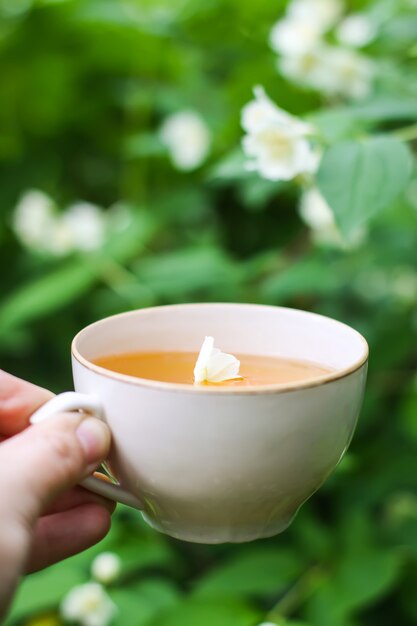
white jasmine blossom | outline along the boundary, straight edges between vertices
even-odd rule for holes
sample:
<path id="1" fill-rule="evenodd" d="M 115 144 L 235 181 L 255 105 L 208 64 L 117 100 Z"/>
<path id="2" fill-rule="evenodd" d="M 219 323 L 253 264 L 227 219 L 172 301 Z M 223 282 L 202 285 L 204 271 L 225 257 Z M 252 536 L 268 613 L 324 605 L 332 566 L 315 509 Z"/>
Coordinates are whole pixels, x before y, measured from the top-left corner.
<path id="1" fill-rule="evenodd" d="M 49 241 L 44 246 L 42 251 L 58 257 L 67 255 L 74 250 L 74 238 L 72 230 L 62 217 L 62 215 L 56 217 L 50 235 Z"/>
<path id="2" fill-rule="evenodd" d="M 359 48 L 365 46 L 373 40 L 378 32 L 375 23 L 370 20 L 372 19 L 363 14 L 357 13 L 346 16 L 338 26 L 336 30 L 336 36 L 340 43 L 349 46 Z"/>
<path id="3" fill-rule="evenodd" d="M 15 209 L 12 224 L 14 230 L 17 236 L 23 244 L 31 248 L 42 248 L 48 245 L 55 222 L 55 207 L 52 199 L 44 193 L 38 190 L 33 189 L 25 192 L 20 199 Z"/>
<path id="4" fill-rule="evenodd" d="M 91 572 L 94 579 L 103 584 L 108 584 L 116 580 L 119 576 L 121 571 L 122 565 L 120 557 L 116 554 L 112 552 L 103 552 L 94 559 L 91 568 Z"/>
<path id="5" fill-rule="evenodd" d="M 56 212 L 56 208 L 52 199 L 41 191 L 35 190 L 30 190 L 23 195 L 15 210 L 13 221 L 13 226 L 16 234 L 24 245 L 35 251 L 56 256 L 62 256 L 69 253 L 73 248 L 73 235 L 68 225 L 64 223 L 62 216 Z"/>
<path id="6" fill-rule="evenodd" d="M 211 137 L 209 129 L 202 117 L 194 111 L 185 110 L 173 114 L 166 118 L 162 125 L 159 135 L 162 142 L 168 149 L 173 164 L 180 170 L 186 171 L 195 169 L 201 165 L 206 158 L 209 152 L 211 141 Z"/>
<path id="7" fill-rule="evenodd" d="M 312 232 L 312 238 L 318 244 L 336 247 L 343 247 L 344 242 L 339 230 L 335 222 L 332 211 L 324 198 L 317 188 L 311 188 L 305 191 L 301 199 L 299 210 L 300 215 L 303 220 L 310 228 Z"/>
<path id="8" fill-rule="evenodd" d="M 241 117 L 241 123 L 244 130 L 248 133 L 255 133 L 261 130 L 271 123 L 279 123 L 289 126 L 300 134 L 308 135 L 314 133 L 314 127 L 308 124 L 277 106 L 269 97 L 262 86 L 257 86 L 253 88 L 255 99 L 251 101 L 243 107 Z"/>
<path id="9" fill-rule="evenodd" d="M 328 80 L 325 86 L 327 93 L 343 95 L 354 99 L 363 98 L 371 93 L 374 74 L 374 66 L 370 59 L 348 48 L 332 48 L 327 55 L 328 76 Z"/>
<path id="10" fill-rule="evenodd" d="M 242 140 L 243 151 L 250 159 L 246 165 L 247 169 L 256 171 L 263 177 L 270 180 L 289 180 L 302 173 L 311 173 L 316 171 L 320 156 L 317 150 L 313 148 L 311 141 L 308 136 L 313 134 L 314 128 L 276 106 L 269 98 L 261 87 L 255 87 L 254 92 L 256 98 L 245 106 L 242 111 L 241 125 L 247 133 Z"/>
<path id="11" fill-rule="evenodd" d="M 355 232 L 350 236 L 349 241 L 343 238 L 337 225 L 334 218 L 333 212 L 324 197 L 316 187 L 312 187 L 304 192 L 301 198 L 299 209 L 300 216 L 303 220 L 311 229 L 313 239 L 316 243 L 331 246 L 345 248 L 352 248 L 361 244 L 366 236 L 366 229 L 362 226 L 357 228 Z"/>
<path id="12" fill-rule="evenodd" d="M 62 217 L 64 223 L 68 228 L 71 233 L 73 241 L 73 247 L 82 250 L 92 250 L 101 247 L 105 240 L 106 228 L 105 217 L 103 211 L 98 207 L 92 204 L 85 202 L 79 202 L 70 206 L 65 212 Z"/>
<path id="13" fill-rule="evenodd" d="M 273 26 L 270 35 L 270 44 L 273 50 L 282 54 L 302 54 L 318 45 L 323 34 L 331 28 L 336 23 L 342 12 L 343 6 L 339 0 L 295 0 L 289 4 L 286 15 Z"/>
<path id="14" fill-rule="evenodd" d="M 237 358 L 230 354 L 224 353 L 214 347 L 214 341 L 213 337 L 209 336 L 204 339 L 194 370 L 194 380 L 195 384 L 206 382 L 218 383 L 229 380 L 240 378 L 239 370 L 240 366 L 240 362 Z"/>
<path id="15" fill-rule="evenodd" d="M 117 607 L 100 584 L 95 582 L 92 582 L 74 587 L 66 596 L 61 604 L 60 611 L 63 618 L 70 621 L 76 621 L 83 626 L 108 626 L 117 614 Z"/>
<path id="16" fill-rule="evenodd" d="M 376 25 L 364 14 L 352 14 L 343 19 L 337 28 L 336 35 L 345 47 L 329 46 L 324 38 L 327 31 L 335 26 L 343 11 L 344 5 L 337 0 L 293 0 L 288 7 L 286 15 L 273 26 L 270 35 L 270 46 L 282 56 L 278 61 L 278 67 L 284 76 L 303 86 L 311 88 L 330 96 L 340 96 L 354 99 L 363 98 L 371 92 L 375 66 L 369 58 L 356 52 L 351 48 L 364 46 L 376 36 Z"/>
<path id="17" fill-rule="evenodd" d="M 333 214 L 331 209 L 323 196 L 315 186 L 305 191 L 301 199 L 300 208 L 300 214 L 305 223 L 314 230 L 321 230 L 329 228 L 335 224 Z"/>
<path id="18" fill-rule="evenodd" d="M 279 59 L 278 66 L 282 74 L 291 80 L 303 86 L 309 87 L 314 89 L 326 91 L 326 87 L 329 81 L 329 69 L 327 65 L 327 55 L 329 47 L 321 44 L 316 47 L 301 54 L 284 56 Z"/>
<path id="19" fill-rule="evenodd" d="M 306 22 L 310 22 L 314 24 L 323 32 L 325 32 L 335 25 L 342 13 L 344 8 L 344 3 L 340 0 L 294 0 L 288 5 L 287 13 L 291 18 Z"/>
<path id="20" fill-rule="evenodd" d="M 299 54 L 314 48 L 320 40 L 322 32 L 318 24 L 313 21 L 301 20 L 290 17 L 286 17 L 275 24 L 271 30 L 269 39 L 271 48 L 276 52 L 283 54 Z"/>
<path id="21" fill-rule="evenodd" d="M 248 135 L 242 139 L 243 150 L 248 157 L 252 157 L 253 160 L 247 162 L 246 166 L 248 170 L 256 171 L 264 178 L 268 180 L 290 180 L 303 173 L 315 172 L 317 165 L 317 159 L 312 151 L 308 141 L 288 127 L 275 125 L 265 129 L 255 135 Z"/>
<path id="22" fill-rule="evenodd" d="M 15 209 L 13 219 L 13 228 L 20 241 L 29 248 L 39 253 L 57 256 L 64 256 L 76 250 L 86 251 L 98 248 L 104 243 L 107 229 L 107 216 L 100 208 L 86 202 L 79 202 L 69 207 L 66 211 L 58 213 L 52 199 L 41 191 L 35 190 L 29 190 L 21 198 Z"/>
<path id="23" fill-rule="evenodd" d="M 374 66 L 371 60 L 351 49 L 331 46 L 322 44 L 314 49 L 299 55 L 284 56 L 278 61 L 279 68 L 283 74 L 293 81 L 305 86 L 318 90 L 328 95 L 352 98 L 363 98 L 371 92 L 374 73 Z"/>

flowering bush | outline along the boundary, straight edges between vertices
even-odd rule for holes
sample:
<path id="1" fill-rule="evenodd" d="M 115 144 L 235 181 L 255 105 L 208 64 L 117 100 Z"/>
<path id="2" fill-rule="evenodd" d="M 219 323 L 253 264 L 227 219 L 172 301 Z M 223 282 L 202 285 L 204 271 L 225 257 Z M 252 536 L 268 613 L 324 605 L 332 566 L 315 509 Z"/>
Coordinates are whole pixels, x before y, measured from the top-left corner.
<path id="1" fill-rule="evenodd" d="M 72 336 L 90 321 L 128 309 L 182 301 L 249 301 L 304 308 L 335 317 L 356 327 L 370 342 L 371 358 L 365 406 L 351 448 L 333 476 L 301 510 L 291 527 L 281 536 L 245 546 L 197 546 L 168 539 L 145 526 L 139 513 L 119 507 L 111 532 L 101 545 L 25 580 L 8 619 L 8 625 L 54 626 L 69 623 L 103 626 L 389 626 L 415 623 L 417 616 L 414 582 L 417 571 L 416 443 L 417 439 L 417 180 L 415 161 L 417 133 L 417 3 L 413 0 L 291 0 L 279 3 L 267 0 L 0 0 L 0 96 L 1 258 L 0 345 L 1 367 L 58 392 L 72 387 L 68 350 Z"/>

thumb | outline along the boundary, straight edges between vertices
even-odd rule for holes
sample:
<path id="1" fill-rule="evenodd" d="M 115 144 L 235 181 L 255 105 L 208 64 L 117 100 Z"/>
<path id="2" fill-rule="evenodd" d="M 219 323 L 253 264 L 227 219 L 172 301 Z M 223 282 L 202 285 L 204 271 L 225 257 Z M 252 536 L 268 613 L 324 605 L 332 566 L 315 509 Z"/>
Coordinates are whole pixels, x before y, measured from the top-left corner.
<path id="1" fill-rule="evenodd" d="M 58 495 L 73 486 L 92 472 L 98 464 L 108 455 L 110 444 L 110 433 L 106 425 L 96 418 L 80 413 L 64 413 L 29 428 L 0 445 L 0 474 L 4 477 L 0 490 L 0 515 L 4 522 L 7 517 L 13 522 L 22 523 L 30 529 L 47 505 Z"/>

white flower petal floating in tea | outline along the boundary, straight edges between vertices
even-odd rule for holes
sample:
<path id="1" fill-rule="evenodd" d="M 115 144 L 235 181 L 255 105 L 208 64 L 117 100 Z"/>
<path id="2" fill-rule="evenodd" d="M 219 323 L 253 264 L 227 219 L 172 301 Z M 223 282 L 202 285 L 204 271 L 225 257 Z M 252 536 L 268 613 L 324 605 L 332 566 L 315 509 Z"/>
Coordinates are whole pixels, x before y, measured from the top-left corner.
<path id="1" fill-rule="evenodd" d="M 240 362 L 237 358 L 230 354 L 225 353 L 214 347 L 214 338 L 210 336 L 206 336 L 200 351 L 194 370 L 194 384 L 200 384 L 204 382 L 218 383 L 238 378 L 242 378 L 239 373 L 240 366 Z"/>

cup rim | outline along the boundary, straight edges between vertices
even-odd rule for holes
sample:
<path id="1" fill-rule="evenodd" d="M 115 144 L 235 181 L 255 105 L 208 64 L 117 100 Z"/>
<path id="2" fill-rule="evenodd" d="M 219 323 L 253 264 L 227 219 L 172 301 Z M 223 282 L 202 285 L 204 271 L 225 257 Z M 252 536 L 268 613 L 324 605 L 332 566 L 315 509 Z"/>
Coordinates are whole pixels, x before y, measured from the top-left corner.
<path id="1" fill-rule="evenodd" d="M 247 395 L 271 393 L 282 393 L 317 387 L 342 379 L 355 372 L 367 363 L 369 356 L 369 347 L 365 338 L 357 331 L 348 325 L 333 318 L 301 309 L 251 303 L 242 303 L 220 302 L 206 303 L 197 303 L 165 305 L 132 310 L 105 317 L 86 326 L 76 334 L 71 343 L 71 353 L 73 358 L 83 366 L 97 374 L 122 382 L 152 390 L 185 392 L 195 394 L 222 395 Z M 314 378 L 310 380 L 264 385 L 256 385 L 245 387 L 228 387 L 204 386 L 160 381 L 132 376 L 113 371 L 95 364 L 81 355 L 77 347 L 78 340 L 84 333 L 93 327 L 103 325 L 110 319 L 132 316 L 142 311 L 152 312 L 154 310 L 200 307 L 202 306 L 208 307 L 229 306 L 238 306 L 268 309 L 277 309 L 289 312 L 332 321 L 355 334 L 362 344 L 363 351 L 361 356 L 351 365 Z"/>

